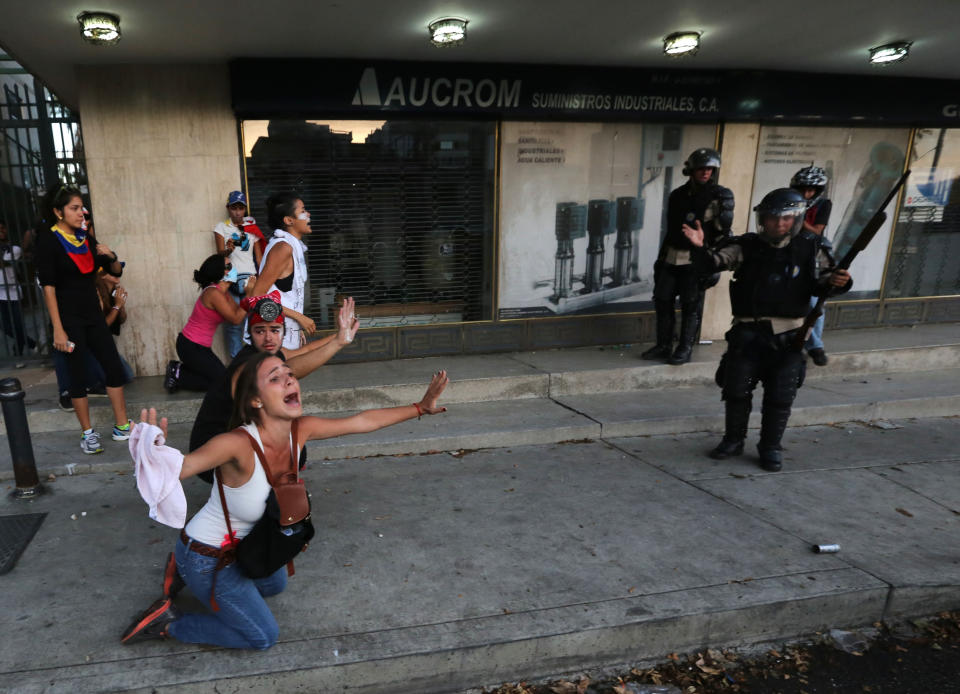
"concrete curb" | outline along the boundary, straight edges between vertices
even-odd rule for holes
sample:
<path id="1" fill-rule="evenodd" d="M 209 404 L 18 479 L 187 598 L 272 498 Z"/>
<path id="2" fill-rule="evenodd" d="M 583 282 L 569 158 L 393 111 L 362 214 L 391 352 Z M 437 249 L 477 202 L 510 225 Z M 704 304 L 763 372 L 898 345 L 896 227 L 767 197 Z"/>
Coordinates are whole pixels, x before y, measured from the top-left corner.
<path id="1" fill-rule="evenodd" d="M 587 439 L 605 439 L 699 432 L 722 432 L 724 425 L 723 409 L 718 406 L 709 414 L 670 415 L 661 417 L 647 417 L 617 421 L 599 421 L 591 418 L 589 409 L 579 412 L 562 403 L 547 399 L 532 399 L 513 405 L 528 410 L 540 410 L 536 419 L 526 424 L 519 420 L 492 426 L 486 431 L 471 430 L 435 420 L 424 420 L 430 427 L 413 428 L 405 433 L 400 431 L 311 442 L 308 447 L 310 460 L 314 461 L 386 455 L 397 455 L 555 443 Z M 869 402 L 795 407 L 791 415 L 790 428 L 845 422 L 953 416 L 960 414 L 960 394 Z M 107 442 L 105 452 L 96 456 L 70 455 L 67 462 L 47 463 L 50 458 L 38 459 L 37 466 L 41 481 L 51 474 L 59 476 L 100 472 L 130 472 L 131 465 L 126 445 Z M 466 404 L 472 411 L 478 407 L 504 409 L 495 403 Z M 0 467 L 0 481 L 12 479 L 12 468 Z M 754 411 L 749 426 L 757 429 L 760 424 L 760 413 Z M 485 414 L 480 409 L 476 419 Z"/>
<path id="2" fill-rule="evenodd" d="M 139 659 L 134 670 L 123 661 L 11 673 L 0 676 L 0 689 L 12 688 L 24 694 L 71 694 L 79 690 L 90 693 L 117 691 L 191 693 L 216 681 L 219 688 L 269 694 L 279 691 L 362 691 L 368 694 L 392 694 L 399 691 L 436 694 L 521 678 L 531 678 L 652 659 L 670 651 L 684 652 L 712 644 L 738 645 L 800 636 L 838 624 L 868 624 L 882 618 L 890 587 L 859 569 L 847 568 L 756 579 L 655 595 L 631 597 L 519 613 L 499 614 L 467 620 L 277 643 L 267 654 L 194 649 L 157 658 Z"/>
<path id="3" fill-rule="evenodd" d="M 647 362 L 618 367 L 465 379 L 453 382 L 445 395 L 445 401 L 451 404 L 539 398 L 557 398 L 574 395 L 626 392 L 713 384 L 717 363 L 712 361 L 693 361 L 680 367 Z M 960 345 L 910 347 L 833 354 L 827 367 L 808 367 L 807 377 L 810 382 L 832 381 L 859 375 L 890 373 L 957 368 L 960 364 Z M 305 412 L 316 414 L 402 405 L 418 400 L 424 391 L 421 383 L 397 383 L 351 388 L 316 388 L 308 381 L 304 391 Z M 144 406 L 159 406 L 172 423 L 193 421 L 202 400 L 202 395 L 174 396 L 157 393 L 152 397 L 128 397 L 128 411 L 132 417 Z M 28 425 L 32 433 L 62 431 L 76 426 L 74 414 L 49 406 L 57 403 L 49 401 L 39 401 L 28 408 Z M 91 416 L 95 423 L 113 418 L 109 403 L 104 397 L 91 400 Z"/>

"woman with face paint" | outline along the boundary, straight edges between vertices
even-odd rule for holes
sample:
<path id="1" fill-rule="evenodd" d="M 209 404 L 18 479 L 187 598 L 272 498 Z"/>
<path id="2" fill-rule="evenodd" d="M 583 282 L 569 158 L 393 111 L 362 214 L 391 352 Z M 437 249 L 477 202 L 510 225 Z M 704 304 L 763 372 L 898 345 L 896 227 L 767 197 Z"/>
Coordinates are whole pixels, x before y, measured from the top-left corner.
<path id="1" fill-rule="evenodd" d="M 263 257 L 253 295 L 258 296 L 276 290 L 280 292 L 286 318 L 283 346 L 284 350 L 294 350 L 306 343 L 306 336 L 316 330 L 315 322 L 301 314 L 304 308 L 304 288 L 307 278 L 307 268 L 305 256 L 307 247 L 302 238 L 312 232 L 309 213 L 305 208 L 302 199 L 292 193 L 282 193 L 271 196 L 267 201 L 268 221 L 274 230 Z"/>
<path id="2" fill-rule="evenodd" d="M 201 293 L 185 326 L 177 337 L 176 348 L 180 361 L 173 360 L 169 362 L 164 383 L 165 388 L 170 394 L 179 389 L 205 391 L 224 377 L 225 366 L 211 349 L 214 334 L 218 325 L 225 321 L 234 324 L 242 323 L 247 313 L 227 295 L 228 287 L 237 279 L 237 272 L 223 255 L 215 254 L 208 257 L 194 273 L 194 280 L 200 287 Z"/>

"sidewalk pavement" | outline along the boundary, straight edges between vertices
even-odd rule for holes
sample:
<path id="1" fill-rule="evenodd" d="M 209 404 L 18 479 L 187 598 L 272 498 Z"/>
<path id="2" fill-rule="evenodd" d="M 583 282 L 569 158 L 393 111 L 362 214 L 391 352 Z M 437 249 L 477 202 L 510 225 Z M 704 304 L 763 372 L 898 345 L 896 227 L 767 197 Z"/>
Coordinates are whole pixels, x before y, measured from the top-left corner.
<path id="1" fill-rule="evenodd" d="M 432 373 L 445 367 L 452 378 L 442 400 L 452 410 L 446 417 L 407 422 L 381 432 L 309 444 L 311 458 L 336 458 L 548 443 L 583 439 L 701 431 L 723 431 L 723 410 L 714 376 L 724 343 L 696 347 L 692 363 L 677 367 L 638 358 L 646 345 L 432 358 L 325 366 L 301 381 L 306 413 L 336 415 L 355 410 L 408 404 L 420 399 Z M 824 368 L 808 366 L 807 383 L 800 389 L 791 419 L 792 426 L 888 418 L 947 416 L 960 413 L 960 325 L 938 324 L 905 328 L 835 331 L 830 333 L 831 362 Z M 24 373 L 28 420 L 40 475 L 124 471 L 131 466 L 125 445 L 108 440 L 113 416 L 106 398 L 90 399 L 93 422 L 105 437 L 103 454 L 88 456 L 79 454 L 80 432 L 74 414 L 57 409 L 55 385 L 44 383 L 41 371 Z M 153 406 L 170 419 L 170 444 L 184 447 L 203 394 L 186 392 L 167 395 L 159 377 L 141 378 L 125 389 L 129 416 L 137 419 L 141 408 Z M 5 436 L 0 436 L 0 481 L 13 475 Z M 760 425 L 755 411 L 753 426 Z"/>
<path id="2" fill-rule="evenodd" d="M 708 359 L 678 368 L 637 363 L 639 347 L 443 359 L 453 378 L 447 414 L 406 423 L 356 444 L 311 445 L 307 481 L 313 494 L 318 537 L 301 559 L 286 592 L 270 600 L 281 629 L 280 643 L 267 652 L 233 652 L 172 642 L 120 646 L 119 635 L 134 615 L 159 595 L 163 561 L 178 532 L 149 521 L 122 456 L 46 484 L 48 493 L 28 502 L 0 498 L 0 515 L 48 513 L 14 570 L 1 577 L 0 690 L 23 692 L 203 691 L 454 692 L 514 679 L 542 677 L 662 657 L 669 652 L 788 638 L 833 626 L 848 626 L 960 607 L 960 454 L 958 450 L 956 325 L 939 330 L 831 333 L 832 363 L 802 388 L 797 413 L 884 414 L 880 421 L 819 424 L 788 429 L 784 473 L 764 474 L 751 456 L 716 462 L 703 455 L 715 442 L 720 404 Z M 351 405 L 365 407 L 371 398 L 411 402 L 440 359 L 326 367 L 306 381 L 342 392 L 355 382 Z M 50 471 L 80 459 L 74 431 L 33 436 Z M 193 479 L 186 486 L 190 508 L 196 511 L 211 489 Z M 405 455 L 341 458 L 365 450 L 391 450 Z M 838 554 L 814 554 L 813 543 L 839 543 Z M 842 340 L 872 347 L 842 354 Z M 124 452 L 124 444 L 106 441 L 107 454 Z M 620 433 L 628 426 L 648 428 L 642 435 Z M 916 371 L 929 363 L 956 371 Z M 183 607 L 203 609 L 187 595 Z"/>

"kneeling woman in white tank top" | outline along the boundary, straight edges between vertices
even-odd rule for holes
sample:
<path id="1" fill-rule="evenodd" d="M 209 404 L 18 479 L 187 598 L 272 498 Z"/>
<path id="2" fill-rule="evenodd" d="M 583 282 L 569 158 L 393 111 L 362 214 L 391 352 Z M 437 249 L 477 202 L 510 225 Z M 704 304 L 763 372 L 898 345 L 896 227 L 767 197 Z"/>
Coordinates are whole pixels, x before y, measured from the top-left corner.
<path id="1" fill-rule="evenodd" d="M 249 360 L 240 371 L 236 384 L 233 417 L 234 426 L 240 424 L 259 442 L 266 458 L 262 467 L 245 432 L 233 430 L 218 436 L 183 458 L 180 480 L 206 470 L 219 468 L 232 529 L 238 541 L 244 537 L 263 514 L 270 489 L 263 467 L 269 468 L 272 478 L 291 467 L 291 451 L 297 460 L 300 448 L 307 441 L 372 431 L 423 415 L 446 411 L 436 404 L 448 381 L 444 370 L 434 375 L 421 402 L 412 405 L 370 410 L 349 417 L 333 419 L 302 415 L 300 387 L 289 366 L 277 357 L 263 352 Z M 266 649 L 278 641 L 279 628 L 264 599 L 285 589 L 287 578 L 286 566 L 266 578 L 252 579 L 243 574 L 235 562 L 214 570 L 219 561 L 217 554 L 229 534 L 216 483 L 207 502 L 182 531 L 164 577 L 164 595 L 134 620 L 121 639 L 125 644 L 149 638 L 174 638 L 182 642 L 210 644 L 224 647 Z M 184 581 L 194 595 L 217 606 L 212 613 L 180 613 L 172 601 Z M 141 420 L 157 426 L 156 410 L 143 411 Z M 297 441 L 292 440 L 291 427 L 298 420 Z M 166 418 L 158 424 L 166 436 Z"/>

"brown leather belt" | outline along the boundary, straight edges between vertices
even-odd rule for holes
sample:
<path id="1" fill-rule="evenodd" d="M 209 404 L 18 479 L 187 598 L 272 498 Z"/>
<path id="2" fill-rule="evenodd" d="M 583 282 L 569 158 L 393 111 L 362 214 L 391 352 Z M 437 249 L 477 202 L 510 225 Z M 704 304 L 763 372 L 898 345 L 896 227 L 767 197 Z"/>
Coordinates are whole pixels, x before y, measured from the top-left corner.
<path id="1" fill-rule="evenodd" d="M 180 538 L 188 549 L 201 555 L 220 559 L 222 558 L 226 559 L 225 565 L 231 563 L 234 559 L 233 552 L 224 552 L 224 550 L 209 546 L 194 540 L 187 535 L 184 529 L 181 529 Z"/>
<path id="2" fill-rule="evenodd" d="M 218 563 L 215 567 L 211 586 L 210 605 L 214 611 L 219 611 L 218 603 L 216 602 L 215 595 L 217 576 L 220 570 L 236 561 L 236 555 L 233 549 L 227 550 L 215 548 L 193 540 L 186 533 L 184 529 L 181 529 L 180 538 L 189 550 L 202 555 L 218 559 Z"/>

